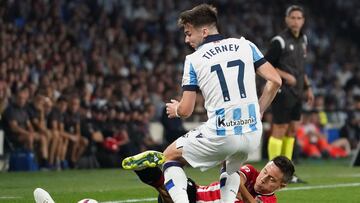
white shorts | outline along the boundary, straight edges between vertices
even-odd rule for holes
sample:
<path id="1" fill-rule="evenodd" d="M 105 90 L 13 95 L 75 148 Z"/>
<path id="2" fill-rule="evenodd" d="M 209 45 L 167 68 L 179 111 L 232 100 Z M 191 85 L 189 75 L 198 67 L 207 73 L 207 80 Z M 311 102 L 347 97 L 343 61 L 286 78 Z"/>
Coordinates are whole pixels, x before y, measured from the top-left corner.
<path id="1" fill-rule="evenodd" d="M 247 160 L 249 153 L 256 150 L 259 146 L 261 141 L 262 129 L 252 132 L 239 135 L 217 136 L 211 135 L 207 136 L 201 132 L 207 132 L 203 125 L 198 128 L 190 131 L 186 134 L 176 140 L 176 148 L 182 148 L 182 156 L 193 168 L 199 168 L 202 172 L 221 163 L 226 159 L 226 171 L 230 174 L 238 171 L 243 162 Z"/>

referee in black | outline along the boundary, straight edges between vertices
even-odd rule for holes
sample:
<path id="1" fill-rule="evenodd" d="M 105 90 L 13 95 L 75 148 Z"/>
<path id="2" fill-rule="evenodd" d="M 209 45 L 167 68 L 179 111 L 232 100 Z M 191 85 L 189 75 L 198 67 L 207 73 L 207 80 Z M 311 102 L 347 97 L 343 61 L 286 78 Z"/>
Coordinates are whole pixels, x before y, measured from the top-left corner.
<path id="1" fill-rule="evenodd" d="M 266 54 L 265 57 L 277 70 L 283 80 L 283 84 L 272 104 L 272 112 L 273 116 L 272 131 L 268 143 L 268 150 L 269 160 L 270 160 L 279 155 L 287 156 L 291 161 L 294 147 L 296 127 L 300 120 L 302 109 L 302 102 L 304 97 L 310 106 L 314 99 L 314 97 L 309 79 L 305 73 L 305 64 L 307 44 L 308 44 L 306 35 L 302 31 L 305 20 L 303 7 L 293 5 L 287 8 L 286 13 L 285 20 L 287 28 L 276 36 L 272 38 L 269 50 Z M 299 178 L 294 177 L 294 183 Z"/>

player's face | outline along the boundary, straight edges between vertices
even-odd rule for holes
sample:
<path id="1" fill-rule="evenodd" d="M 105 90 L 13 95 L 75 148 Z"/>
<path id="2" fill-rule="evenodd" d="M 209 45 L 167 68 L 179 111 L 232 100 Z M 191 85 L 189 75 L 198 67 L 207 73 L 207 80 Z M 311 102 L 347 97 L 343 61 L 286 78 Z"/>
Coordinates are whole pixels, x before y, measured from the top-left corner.
<path id="1" fill-rule="evenodd" d="M 295 10 L 290 13 L 288 17 L 287 15 L 285 20 L 288 27 L 293 33 L 299 33 L 304 24 L 305 20 L 302 12 L 300 11 Z"/>
<path id="2" fill-rule="evenodd" d="M 255 183 L 254 188 L 257 193 L 266 194 L 274 192 L 275 191 L 287 185 L 282 181 L 283 177 L 283 173 L 281 171 L 273 162 L 269 162 L 260 172 L 257 178 Z"/>
<path id="3" fill-rule="evenodd" d="M 191 47 L 195 49 L 200 46 L 200 45 L 203 41 L 206 36 L 204 30 L 201 28 L 196 28 L 192 25 L 188 23 L 184 25 L 185 43 L 189 44 Z"/>

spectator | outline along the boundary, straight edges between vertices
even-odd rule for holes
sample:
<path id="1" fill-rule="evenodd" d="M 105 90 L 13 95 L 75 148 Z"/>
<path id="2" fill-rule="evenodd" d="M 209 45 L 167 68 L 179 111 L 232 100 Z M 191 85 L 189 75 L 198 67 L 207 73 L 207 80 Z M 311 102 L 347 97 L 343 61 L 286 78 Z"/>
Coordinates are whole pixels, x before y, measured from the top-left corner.
<path id="1" fill-rule="evenodd" d="M 50 102 L 49 98 L 47 98 L 41 95 L 37 94 L 32 102 L 28 107 L 28 112 L 31 122 L 34 127 L 35 132 L 41 136 L 45 137 L 47 141 L 48 146 L 44 147 L 47 150 L 44 152 L 48 158 L 48 163 L 46 163 L 45 167 L 48 167 L 53 168 L 56 160 L 55 159 L 57 155 L 56 153 L 57 153 L 59 142 L 60 137 L 55 133 L 49 129 L 48 128 L 46 114 L 47 116 L 47 112 L 45 112 L 45 105 L 49 107 L 49 102 Z M 41 164 L 39 165 L 43 164 L 45 163 L 39 163 Z M 48 109 L 50 113 L 51 109 L 50 110 Z"/>
<path id="2" fill-rule="evenodd" d="M 4 112 L 7 107 L 9 103 L 9 99 L 11 95 L 11 93 L 5 81 L 1 80 L 0 81 L 0 116 Z M 0 118 L 1 121 L 1 116 Z"/>
<path id="3" fill-rule="evenodd" d="M 71 166 L 76 166 L 77 161 L 79 160 L 85 151 L 88 145 L 88 139 L 81 135 L 81 119 L 79 110 L 80 106 L 80 101 L 79 99 L 75 97 L 71 97 L 68 102 L 68 109 L 65 115 L 64 119 L 64 123 L 65 131 L 71 135 L 72 137 L 69 147 L 69 152 L 70 162 Z"/>
<path id="4" fill-rule="evenodd" d="M 304 154 L 309 157 L 318 158 L 324 157 L 326 158 L 329 156 L 333 158 L 337 158 L 346 157 L 350 154 L 350 144 L 346 139 L 342 138 L 336 140 L 330 144 L 327 140 L 326 135 L 323 134 L 318 126 L 320 122 L 319 116 L 318 112 L 314 112 L 308 113 L 303 116 L 303 124 L 297 131 L 297 138 L 299 139 L 299 143 L 301 147 Z"/>
<path id="5" fill-rule="evenodd" d="M 48 125 L 49 129 L 54 133 L 52 134 L 58 134 L 60 138 L 59 144 L 57 152 L 60 161 L 60 165 L 62 169 L 67 169 L 68 167 L 68 162 L 66 158 L 69 140 L 72 139 L 74 143 L 76 140 L 75 136 L 74 136 L 70 134 L 65 131 L 65 115 L 67 111 L 67 107 L 68 105 L 66 100 L 64 97 L 60 97 L 56 102 L 55 106 L 51 111 L 48 116 Z"/>
<path id="6" fill-rule="evenodd" d="M 39 134 L 35 132 L 30 120 L 26 107 L 28 100 L 29 93 L 27 87 L 23 87 L 18 89 L 15 95 L 15 99 L 13 103 L 7 107 L 4 113 L 4 127 L 5 135 L 14 146 L 16 148 L 22 148 L 33 152 L 35 142 L 39 142 L 40 146 L 40 154 L 39 158 L 46 162 L 48 161 L 47 147 L 48 145 L 46 136 Z"/>

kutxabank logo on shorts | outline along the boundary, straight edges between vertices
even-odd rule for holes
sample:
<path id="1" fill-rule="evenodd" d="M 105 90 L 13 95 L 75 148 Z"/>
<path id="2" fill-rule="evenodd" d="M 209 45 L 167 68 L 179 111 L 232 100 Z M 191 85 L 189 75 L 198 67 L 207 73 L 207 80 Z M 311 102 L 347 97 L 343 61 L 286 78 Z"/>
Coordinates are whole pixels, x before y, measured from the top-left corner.
<path id="1" fill-rule="evenodd" d="M 221 128 L 237 126 L 251 125 L 256 123 L 256 121 L 255 117 L 252 117 L 245 119 L 232 120 L 228 121 L 225 120 L 225 116 L 217 116 L 216 124 L 217 128 Z"/>

